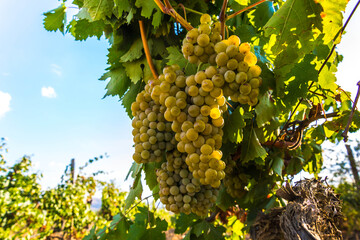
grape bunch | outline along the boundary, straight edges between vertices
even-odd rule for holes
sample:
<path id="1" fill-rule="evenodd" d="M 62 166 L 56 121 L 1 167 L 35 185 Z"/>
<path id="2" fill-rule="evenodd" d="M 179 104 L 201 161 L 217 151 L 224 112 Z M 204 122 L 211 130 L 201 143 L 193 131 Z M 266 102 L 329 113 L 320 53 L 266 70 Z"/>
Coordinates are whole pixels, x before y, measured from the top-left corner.
<path id="1" fill-rule="evenodd" d="M 132 133 L 135 146 L 135 152 L 133 155 L 133 160 L 138 163 L 157 162 L 162 162 L 164 151 L 169 151 L 175 148 L 176 144 L 173 132 L 171 130 L 171 123 L 167 122 L 164 117 L 165 107 L 161 106 L 159 102 L 151 97 L 151 93 L 159 86 L 157 81 L 153 81 L 146 85 L 144 90 L 137 95 L 136 101 L 132 103 L 131 108 L 133 116 L 132 125 L 133 129 Z"/>
<path id="2" fill-rule="evenodd" d="M 221 40 L 220 31 L 220 23 L 218 22 L 212 23 L 211 17 L 207 14 L 203 14 L 200 19 L 200 24 L 198 27 L 191 30 L 187 33 L 185 39 L 183 40 L 182 51 L 185 58 L 191 63 L 196 64 L 201 62 L 204 63 L 209 63 L 214 62 L 215 57 L 215 53 L 214 48 L 215 44 Z"/>
<path id="3" fill-rule="evenodd" d="M 156 170 L 157 179 L 160 189 L 159 193 L 161 202 L 165 205 L 166 209 L 175 213 L 184 212 L 182 213 L 189 214 L 192 212 L 200 216 L 206 215 L 208 210 L 215 202 L 219 191 L 213 188 L 208 185 L 204 186 L 200 184 L 199 180 L 193 177 L 192 173 L 188 171 L 188 167 L 185 163 L 186 154 L 181 153 L 176 150 L 173 151 L 167 152 L 166 157 L 167 161 L 162 164 L 160 169 Z"/>
<path id="4" fill-rule="evenodd" d="M 218 71 L 224 78 L 225 82 L 222 87 L 225 97 L 229 97 L 232 101 L 241 103 L 242 104 L 249 104 L 250 106 L 254 106 L 258 103 L 259 87 L 263 81 L 260 76 L 261 72 L 261 68 L 257 65 L 257 58 L 253 52 L 252 54 L 250 44 L 246 43 L 240 43 L 240 38 L 234 35 L 232 35 L 227 39 L 217 43 L 214 47 L 216 54 L 215 62 L 218 67 Z"/>
<path id="5" fill-rule="evenodd" d="M 212 23 L 210 15 L 204 14 L 200 19 L 200 26 L 189 31 L 183 41 L 182 50 L 184 57 L 193 64 L 208 63 L 203 71 L 199 69 L 195 74 L 186 76 L 178 65 L 165 66 L 159 77 L 146 83 L 144 90 L 137 95 L 136 100 L 131 107 L 132 113 L 134 117 L 132 122 L 135 147 L 133 158 L 137 163 L 160 162 L 164 161 L 156 172 L 160 190 L 160 201 L 165 205 L 167 210 L 177 213 L 181 212 L 187 214 L 192 212 L 203 217 L 216 200 L 219 187 L 223 181 L 228 193 L 233 197 L 240 198 L 246 193 L 247 179 L 245 173 L 239 170 L 232 158 L 224 160 L 221 150 L 223 137 L 224 115 L 227 111 L 227 99 L 254 107 L 258 102 L 259 88 L 262 82 L 260 75 L 262 70 L 257 64 L 257 58 L 248 43 L 241 43 L 239 38 L 234 35 L 225 40 L 221 40 L 219 22 Z"/>

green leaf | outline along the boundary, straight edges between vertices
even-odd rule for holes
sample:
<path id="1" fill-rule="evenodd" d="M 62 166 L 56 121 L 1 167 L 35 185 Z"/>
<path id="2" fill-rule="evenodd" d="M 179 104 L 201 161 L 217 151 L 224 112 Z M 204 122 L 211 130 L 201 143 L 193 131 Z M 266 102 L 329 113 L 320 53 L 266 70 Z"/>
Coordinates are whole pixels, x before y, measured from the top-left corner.
<path id="1" fill-rule="evenodd" d="M 240 143 L 243 139 L 243 130 L 242 130 L 246 125 L 246 124 L 243 118 L 244 113 L 244 109 L 242 107 L 238 106 L 232 113 L 229 117 L 224 120 L 226 120 L 225 122 L 224 129 L 223 129 L 227 139 L 234 143 Z"/>
<path id="2" fill-rule="evenodd" d="M 154 29 L 157 29 L 159 26 L 162 20 L 163 13 L 157 8 L 156 7 L 156 11 L 153 15 L 152 26 L 153 24 Z"/>
<path id="3" fill-rule="evenodd" d="M 158 184 L 157 180 L 156 171 L 159 167 L 160 169 L 160 163 L 157 163 L 153 162 L 155 163 L 150 163 L 144 164 L 144 168 L 146 184 L 149 186 L 150 190 L 153 190 Z"/>
<path id="4" fill-rule="evenodd" d="M 72 20 L 68 26 L 68 31 L 74 36 L 75 40 L 81 40 L 79 41 L 85 40 L 89 37 L 91 37 L 96 36 L 100 41 L 100 39 L 103 34 L 103 30 L 105 26 L 105 24 L 102 20 L 90 22 L 86 19 L 81 19 L 79 20 Z"/>
<path id="5" fill-rule="evenodd" d="M 45 13 L 43 14 L 45 15 L 44 22 L 44 28 L 48 31 L 56 31 L 58 30 L 64 34 L 66 19 L 66 8 L 64 3 L 63 3 L 57 8 L 52 10 Z"/>
<path id="6" fill-rule="evenodd" d="M 125 68 L 126 73 L 127 75 L 131 80 L 131 82 L 136 84 L 138 81 L 142 79 L 143 75 L 142 64 L 143 66 L 143 60 L 138 61 L 122 63 Z"/>
<path id="7" fill-rule="evenodd" d="M 134 202 L 136 197 L 140 199 L 143 191 L 141 180 L 141 174 L 138 174 L 134 181 L 133 185 L 131 188 L 125 201 L 125 210 L 129 209 L 129 208 Z"/>
<path id="8" fill-rule="evenodd" d="M 262 127 L 263 126 L 271 120 L 275 115 L 275 107 L 273 102 L 270 97 L 271 97 L 270 94 L 266 93 L 259 99 L 259 103 L 256 107 L 255 109 L 256 115 L 256 120 L 258 127 Z"/>
<path id="9" fill-rule="evenodd" d="M 139 80 L 136 84 L 132 83 L 130 85 L 128 92 L 126 92 L 122 99 L 121 98 L 122 104 L 125 108 L 126 112 L 127 112 L 129 117 L 132 118 L 131 105 L 136 99 L 137 94 L 142 91 L 144 86 L 144 82 L 140 81 Z"/>
<path id="10" fill-rule="evenodd" d="M 144 239 L 143 237 L 148 229 L 147 228 L 147 224 L 149 215 L 151 214 L 148 210 L 147 208 L 140 207 L 138 208 L 139 212 L 135 214 L 135 219 L 134 224 L 131 225 L 129 231 L 127 240 L 137 240 Z"/>
<path id="11" fill-rule="evenodd" d="M 114 1 L 112 0 L 84 0 L 84 7 L 88 9 L 87 10 L 89 13 L 93 21 L 104 19 L 105 21 L 106 17 L 111 17 L 113 8 L 114 6 Z"/>
<path id="12" fill-rule="evenodd" d="M 171 47 L 166 48 L 169 54 L 167 58 L 169 60 L 167 64 L 170 65 L 174 64 L 178 64 L 180 67 L 181 68 L 185 68 L 185 67 L 188 63 L 188 62 L 184 57 L 177 47 L 173 46 L 169 46 Z"/>
<path id="13" fill-rule="evenodd" d="M 201 221 L 199 222 L 193 226 L 192 231 L 198 238 L 201 234 L 205 233 L 206 234 L 208 232 L 209 228 L 210 228 L 208 223 L 204 221 Z"/>
<path id="14" fill-rule="evenodd" d="M 143 237 L 143 239 L 163 239 L 165 240 L 166 238 L 165 232 L 167 229 L 168 224 L 167 223 L 165 220 L 161 220 L 160 218 L 156 218 L 156 223 L 155 221 L 156 227 L 154 228 L 147 229 Z"/>
<path id="15" fill-rule="evenodd" d="M 115 6 L 118 11 L 117 10 L 119 18 L 121 18 L 121 17 L 124 11 L 125 12 L 129 12 L 131 7 L 130 5 L 130 1 L 126 0 L 114 0 L 115 4 Z"/>
<path id="16" fill-rule="evenodd" d="M 125 178 L 125 182 L 127 180 L 131 173 L 131 177 L 135 179 L 139 173 L 140 173 L 143 166 L 143 164 L 139 164 L 135 162 L 133 162 L 132 165 L 129 170 Z"/>
<path id="17" fill-rule="evenodd" d="M 251 129 L 244 132 L 244 140 L 242 146 L 241 153 L 241 157 L 242 163 L 246 163 L 250 161 L 254 160 L 258 158 L 257 163 L 261 163 L 262 166 L 265 162 L 265 158 L 267 154 L 266 150 L 262 147 L 258 139 L 254 130 L 255 129 Z"/>
<path id="18" fill-rule="evenodd" d="M 157 7 L 157 6 L 154 1 L 144 0 L 136 0 L 135 5 L 136 7 L 140 8 L 140 7 L 142 8 L 141 12 L 141 16 L 145 17 L 146 18 L 150 18 L 155 7 L 156 9 Z"/>
<path id="19" fill-rule="evenodd" d="M 324 39 L 324 43 L 327 44 L 333 40 L 341 28 L 342 26 L 343 15 L 342 12 L 344 12 L 347 4 L 350 1 L 346 0 L 328 0 L 324 1 L 319 1 L 323 9 L 322 15 L 323 31 L 325 34 Z M 337 39 L 336 44 L 339 43 L 339 39 Z"/>
<path id="20" fill-rule="evenodd" d="M 303 44 L 302 49 L 306 47 L 304 46 L 310 43 L 306 42 L 313 37 L 313 29 L 317 28 L 318 30 L 322 31 L 322 26 L 320 14 L 323 8 L 312 0 L 287 0 L 282 6 L 269 20 L 264 27 L 266 36 L 275 35 L 276 39 L 272 48 L 271 48 L 274 54 L 278 54 L 279 52 L 287 47 L 287 45 L 292 45 L 299 41 Z"/>
<path id="21" fill-rule="evenodd" d="M 282 170 L 284 167 L 284 160 L 281 158 L 277 156 L 274 156 L 272 160 L 272 164 L 271 167 L 275 173 L 276 173 L 280 176 L 282 176 Z"/>
<path id="22" fill-rule="evenodd" d="M 132 44 L 130 48 L 120 59 L 121 62 L 130 62 L 134 60 L 138 59 L 143 55 L 143 51 L 142 53 L 143 46 L 141 38 L 137 38 Z"/>
<path id="23" fill-rule="evenodd" d="M 181 234 L 185 232 L 190 226 L 193 226 L 194 222 L 196 222 L 197 219 L 199 219 L 198 216 L 192 213 L 188 215 L 187 215 L 183 213 L 179 213 L 181 214 L 177 216 L 175 220 L 175 227 L 176 225 L 175 232 L 177 234 Z"/>
<path id="24" fill-rule="evenodd" d="M 228 194 L 225 187 L 221 187 L 219 193 L 219 194 L 216 201 L 216 206 L 220 208 L 221 210 L 226 211 L 229 207 L 234 205 L 235 199 Z"/>
<path id="25" fill-rule="evenodd" d="M 110 227 L 111 231 L 107 234 L 106 239 L 113 239 L 122 240 L 126 240 L 128 236 L 128 232 L 130 227 L 130 223 L 127 220 L 125 216 L 121 213 L 120 213 L 114 217 L 111 225 L 116 222 L 118 222 L 117 223 L 112 230 Z"/>
<path id="26" fill-rule="evenodd" d="M 98 80 L 105 80 L 109 78 L 111 78 L 106 87 L 107 91 L 107 93 L 103 96 L 105 97 L 110 95 L 112 96 L 119 95 L 120 99 L 122 97 L 129 87 L 131 82 L 129 78 L 126 75 L 125 69 L 121 67 L 120 68 L 114 69 L 107 72 Z"/>

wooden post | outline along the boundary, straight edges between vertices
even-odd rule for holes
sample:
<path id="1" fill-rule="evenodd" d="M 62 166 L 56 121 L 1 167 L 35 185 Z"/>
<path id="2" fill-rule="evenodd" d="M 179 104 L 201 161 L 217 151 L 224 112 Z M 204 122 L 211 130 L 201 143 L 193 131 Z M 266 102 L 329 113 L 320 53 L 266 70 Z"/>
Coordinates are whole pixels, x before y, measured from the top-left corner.
<path id="1" fill-rule="evenodd" d="M 351 148 L 350 145 L 346 144 L 345 145 L 348 154 L 348 158 L 350 163 L 351 168 L 354 178 L 357 189 L 360 190 L 360 180 L 358 171 L 356 166 L 356 162 Z"/>
<path id="2" fill-rule="evenodd" d="M 74 185 L 75 183 L 75 160 L 73 157 L 71 160 L 70 168 L 71 172 L 71 176 L 70 176 L 72 184 Z M 74 220 L 72 215 L 71 219 L 71 223 L 70 236 L 70 240 L 72 240 L 73 231 L 74 225 Z M 73 202 L 72 203 L 73 205 Z"/>

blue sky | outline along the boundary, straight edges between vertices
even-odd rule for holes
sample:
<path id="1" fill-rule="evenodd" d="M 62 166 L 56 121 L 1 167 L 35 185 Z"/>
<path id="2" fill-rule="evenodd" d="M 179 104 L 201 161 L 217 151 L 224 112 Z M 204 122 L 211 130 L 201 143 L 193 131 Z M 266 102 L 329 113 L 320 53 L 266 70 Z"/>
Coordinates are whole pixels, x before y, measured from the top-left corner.
<path id="1" fill-rule="evenodd" d="M 0 137 L 7 137 L 9 151 L 7 158 L 9 165 L 25 154 L 31 155 L 34 163 L 34 170 L 43 173 L 42 184 L 46 187 L 53 187 L 58 183 L 65 166 L 69 163 L 71 158 L 75 158 L 77 165 L 81 165 L 89 159 L 106 153 L 110 156 L 93 165 L 90 170 L 103 170 L 109 172 L 108 179 L 116 179 L 116 183 L 124 190 L 128 190 L 130 182 L 123 183 L 124 178 L 132 162 L 132 148 L 131 123 L 124 110 L 116 98 L 109 97 L 102 99 L 105 92 L 106 83 L 98 80 L 106 67 L 106 58 L 108 43 L 104 40 L 90 39 L 85 42 L 77 42 L 69 35 L 45 31 L 42 24 L 43 20 L 42 13 L 59 6 L 59 1 L 40 0 L 33 2 L 22 0 L 18 1 L 0 1 L 0 27 L 2 34 L 0 41 Z M 346 34 L 337 49 L 344 55 L 344 60 L 339 67 L 338 77 L 339 83 L 345 90 L 353 92 L 353 98 L 356 92 L 356 82 L 360 79 L 357 59 L 360 52 L 360 33 L 358 29 L 360 21 L 360 12 L 357 12 L 348 26 Z M 355 4 L 356 0 L 350 0 L 347 12 L 347 16 Z"/>

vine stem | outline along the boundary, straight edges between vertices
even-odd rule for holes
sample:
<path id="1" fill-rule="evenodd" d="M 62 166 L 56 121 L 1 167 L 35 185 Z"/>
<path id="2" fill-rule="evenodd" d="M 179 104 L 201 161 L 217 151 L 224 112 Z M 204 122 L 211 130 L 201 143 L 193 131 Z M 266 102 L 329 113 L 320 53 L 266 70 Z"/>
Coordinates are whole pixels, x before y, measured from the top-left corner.
<path id="1" fill-rule="evenodd" d="M 353 107 L 350 114 L 347 125 L 344 131 L 341 135 L 344 139 L 344 142 L 347 142 L 348 138 L 348 133 L 350 126 L 352 122 L 352 120 L 355 110 L 357 103 L 359 99 L 360 91 L 360 81 L 358 81 L 357 86 L 358 84 L 358 89 L 357 94 L 354 101 Z"/>
<path id="2" fill-rule="evenodd" d="M 159 7 L 162 12 L 171 16 L 172 17 L 182 25 L 185 29 L 189 31 L 189 30 L 193 29 L 193 28 L 190 23 L 188 23 L 182 16 L 177 13 L 171 5 L 169 1 L 170 0 L 164 0 L 165 4 L 165 5 L 160 1 L 162 0 L 154 0 L 155 4 Z"/>
<path id="3" fill-rule="evenodd" d="M 238 15 L 238 14 L 242 14 L 241 13 L 246 11 L 268 0 L 261 0 L 257 2 L 234 13 L 230 15 L 225 19 L 226 21 Z"/>
<path id="4" fill-rule="evenodd" d="M 219 16 L 219 19 L 221 27 L 221 33 L 222 39 L 225 39 L 225 29 L 226 15 L 225 15 L 228 2 L 228 0 L 224 0 L 223 3 Z"/>
<path id="5" fill-rule="evenodd" d="M 139 24 L 141 37 L 143 45 L 146 58 L 149 66 L 154 78 L 157 79 L 158 77 L 158 75 L 152 60 L 149 48 L 147 39 L 146 38 L 144 24 L 142 20 L 139 20 Z"/>

